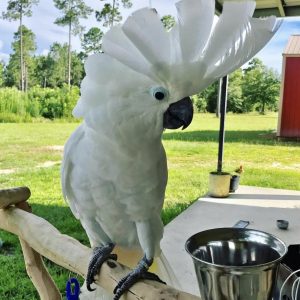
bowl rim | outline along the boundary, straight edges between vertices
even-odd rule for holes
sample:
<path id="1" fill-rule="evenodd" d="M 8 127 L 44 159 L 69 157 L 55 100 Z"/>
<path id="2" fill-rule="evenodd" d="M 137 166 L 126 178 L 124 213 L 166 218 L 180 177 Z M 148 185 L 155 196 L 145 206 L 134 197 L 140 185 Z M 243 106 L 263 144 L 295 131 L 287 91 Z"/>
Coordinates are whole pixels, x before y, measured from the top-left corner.
<path id="1" fill-rule="evenodd" d="M 255 229 L 247 228 L 224 227 L 219 227 L 217 228 L 213 228 L 201 231 L 194 234 L 188 238 L 185 244 L 185 249 L 188 253 L 193 259 L 194 260 L 202 263 L 208 266 L 216 268 L 229 269 L 253 269 L 267 266 L 278 263 L 282 260 L 287 253 L 288 249 L 288 247 L 285 242 L 284 242 L 280 239 L 274 235 L 267 232 Z M 255 265 L 246 266 L 236 265 L 229 265 L 231 266 L 226 265 L 211 263 L 201 259 L 192 254 L 188 248 L 188 244 L 192 238 L 201 233 L 205 233 L 205 232 L 221 230 L 225 230 L 223 229 L 232 230 L 247 232 L 245 231 L 252 231 L 270 236 L 271 237 L 277 241 L 282 244 L 284 250 L 282 256 L 279 252 L 278 254 L 280 255 L 277 259 L 264 263 Z"/>

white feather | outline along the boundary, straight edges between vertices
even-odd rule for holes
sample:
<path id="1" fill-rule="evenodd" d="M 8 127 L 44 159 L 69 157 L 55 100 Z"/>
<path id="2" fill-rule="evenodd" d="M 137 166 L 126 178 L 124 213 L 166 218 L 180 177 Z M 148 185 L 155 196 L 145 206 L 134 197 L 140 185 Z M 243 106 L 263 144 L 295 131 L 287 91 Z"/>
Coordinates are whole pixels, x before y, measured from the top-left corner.
<path id="1" fill-rule="evenodd" d="M 177 3 L 176 6 L 178 14 L 178 19 L 180 40 L 180 44 L 182 52 L 182 60 L 185 62 L 189 62 L 193 61 L 201 55 L 210 35 L 213 23 L 214 16 L 215 2 L 214 0 L 184 0 Z"/>
<path id="2" fill-rule="evenodd" d="M 213 68 L 208 69 L 207 77 L 214 79 L 231 73 L 233 71 L 252 58 L 258 51 L 262 49 L 266 42 L 272 38 L 274 34 L 277 30 L 281 22 L 276 23 L 276 17 L 270 17 L 265 19 L 261 19 L 249 18 L 248 21 L 240 30 L 239 36 L 236 37 L 235 42 L 232 47 L 228 49 L 227 53 L 223 56 L 219 64 Z"/>
<path id="3" fill-rule="evenodd" d="M 126 21 L 123 26 L 123 30 L 126 35 L 135 46 L 150 63 L 151 65 L 160 64 L 170 64 L 170 45 L 169 40 L 167 37 L 167 33 L 159 17 L 155 11 L 151 9 L 146 8 L 138 11 L 132 14 Z"/>
<path id="4" fill-rule="evenodd" d="M 151 78 L 153 75 L 151 72 L 151 65 L 128 38 L 124 33 L 122 28 L 118 26 L 119 27 L 114 27 L 109 30 L 104 36 L 102 41 L 102 45 L 104 52 L 108 54 L 130 68 Z"/>
<path id="5" fill-rule="evenodd" d="M 224 55 L 228 50 L 235 46 L 236 41 L 240 37 L 241 31 L 243 31 L 245 27 L 253 13 L 255 8 L 255 1 L 247 1 L 239 2 L 233 1 L 235 2 L 224 2 L 223 7 L 223 11 L 215 27 L 212 35 L 210 39 L 204 55 L 203 59 L 209 61 L 213 67 Z"/>

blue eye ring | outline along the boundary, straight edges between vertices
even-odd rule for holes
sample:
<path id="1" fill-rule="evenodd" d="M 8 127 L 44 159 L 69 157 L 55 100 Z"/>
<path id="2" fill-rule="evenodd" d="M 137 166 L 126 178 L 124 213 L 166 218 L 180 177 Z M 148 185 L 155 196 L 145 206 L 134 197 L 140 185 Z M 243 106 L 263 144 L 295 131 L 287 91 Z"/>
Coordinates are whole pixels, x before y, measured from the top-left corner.
<path id="1" fill-rule="evenodd" d="M 151 91 L 151 95 L 158 101 L 161 101 L 166 99 L 167 97 L 168 99 L 169 94 L 168 90 L 163 87 L 153 87 L 155 88 L 151 88 L 150 93 Z"/>

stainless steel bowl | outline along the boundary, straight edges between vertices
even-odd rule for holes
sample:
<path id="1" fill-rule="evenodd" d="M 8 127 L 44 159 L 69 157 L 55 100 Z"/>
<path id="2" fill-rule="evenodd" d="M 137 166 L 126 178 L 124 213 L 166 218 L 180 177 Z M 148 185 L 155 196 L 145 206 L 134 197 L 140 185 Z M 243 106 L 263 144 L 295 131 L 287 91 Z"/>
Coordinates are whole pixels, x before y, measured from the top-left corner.
<path id="1" fill-rule="evenodd" d="M 252 300 L 267 300 L 271 299 L 280 261 L 287 252 L 287 247 L 282 241 L 267 233 L 255 230 L 242 228 L 218 228 L 197 233 L 188 239 L 186 243 L 186 250 L 192 256 L 200 289 L 200 293 L 203 300 L 223 300 L 227 299 Z"/>

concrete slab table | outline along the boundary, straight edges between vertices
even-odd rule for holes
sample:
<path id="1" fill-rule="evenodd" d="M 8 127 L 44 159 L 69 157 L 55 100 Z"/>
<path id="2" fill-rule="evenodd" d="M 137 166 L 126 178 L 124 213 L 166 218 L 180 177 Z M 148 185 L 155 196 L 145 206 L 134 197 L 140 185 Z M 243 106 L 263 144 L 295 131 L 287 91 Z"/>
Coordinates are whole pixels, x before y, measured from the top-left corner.
<path id="1" fill-rule="evenodd" d="M 231 227 L 240 220 L 250 221 L 248 228 L 258 229 L 272 234 L 283 240 L 287 245 L 294 244 L 300 244 L 300 191 L 295 191 L 241 186 L 235 193 L 226 198 L 212 198 L 208 196 L 201 198 L 197 201 L 165 227 L 165 233 L 161 245 L 164 253 L 168 259 L 175 272 L 181 284 L 181 289 L 192 294 L 199 295 L 198 287 L 193 265 L 192 260 L 185 250 L 184 247 L 186 240 L 192 235 L 200 231 L 213 228 L 224 227 Z M 289 221 L 289 230 L 278 230 L 276 223 L 276 219 L 284 219 Z"/>

